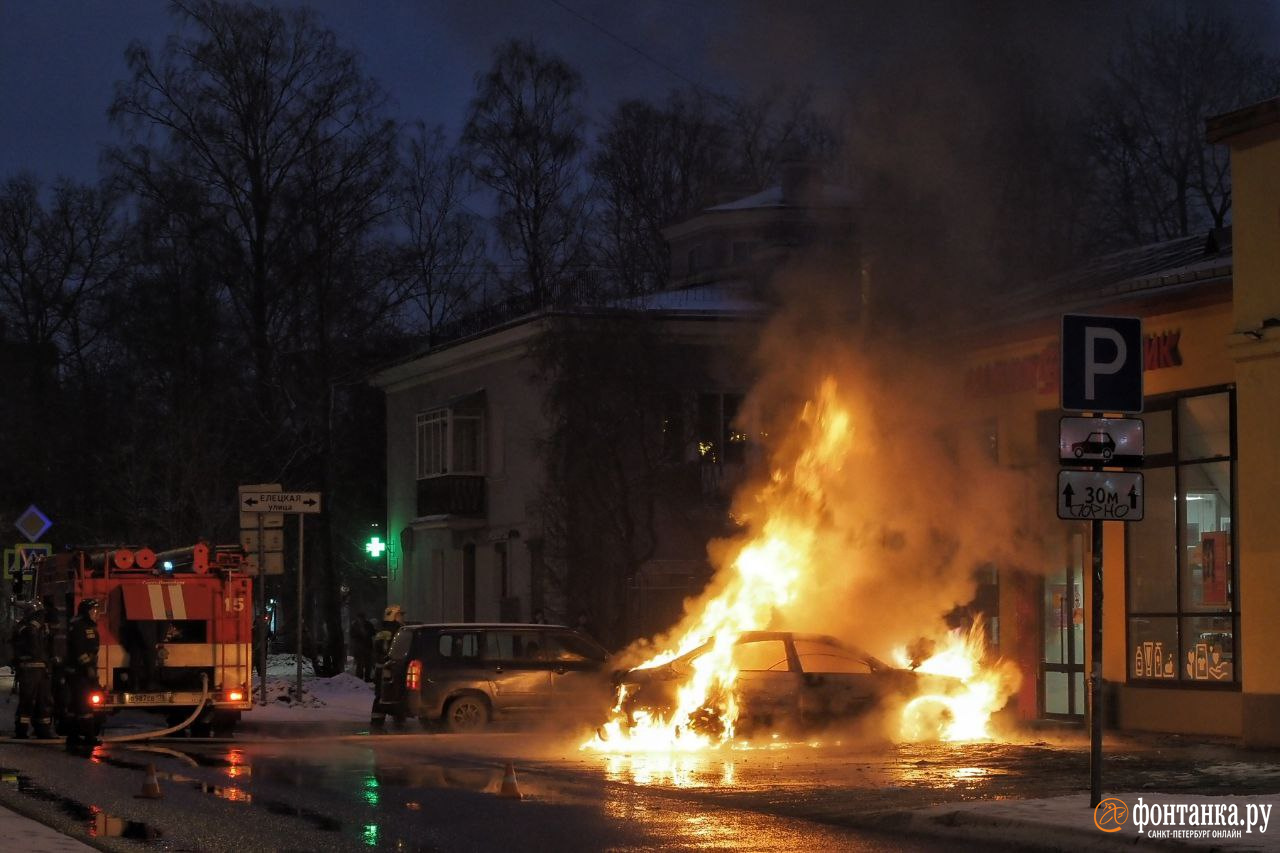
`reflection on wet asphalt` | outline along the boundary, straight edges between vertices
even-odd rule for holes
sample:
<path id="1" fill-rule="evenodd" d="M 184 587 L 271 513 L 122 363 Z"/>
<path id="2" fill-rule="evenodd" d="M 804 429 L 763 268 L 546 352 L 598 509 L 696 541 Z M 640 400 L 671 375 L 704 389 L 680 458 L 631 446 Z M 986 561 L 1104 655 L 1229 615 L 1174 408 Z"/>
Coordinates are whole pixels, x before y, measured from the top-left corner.
<path id="1" fill-rule="evenodd" d="M 3 780 L 23 797 L 47 804 L 72 821 L 82 838 L 114 839 L 112 849 L 199 850 L 428 850 L 532 848 L 645 850 L 724 849 L 902 849 L 903 839 L 866 834 L 877 816 L 951 801 L 1049 796 L 1088 790 L 1087 750 L 1078 742 L 889 745 L 830 741 L 770 742 L 693 754 L 603 754 L 579 751 L 577 740 L 516 733 L 459 737 L 415 734 L 243 742 L 232 744 L 188 742 L 101 748 L 86 762 L 50 750 L 16 751 L 9 755 L 45 757 L 57 773 L 80 772 L 108 781 L 74 795 L 64 791 L 63 776 L 33 776 L 20 767 L 3 771 Z M 1144 748 L 1108 753 L 1105 774 L 1109 787 L 1139 789 L 1156 781 L 1162 790 L 1246 793 L 1280 791 L 1280 774 L 1248 781 L 1210 752 L 1189 763 L 1187 754 Z M 136 791 L 148 766 L 155 766 L 166 800 L 140 801 L 118 791 Z M 507 787 L 518 786 L 522 801 L 503 797 L 506 762 L 515 762 Z M 929 841 L 915 849 L 941 849 Z"/>

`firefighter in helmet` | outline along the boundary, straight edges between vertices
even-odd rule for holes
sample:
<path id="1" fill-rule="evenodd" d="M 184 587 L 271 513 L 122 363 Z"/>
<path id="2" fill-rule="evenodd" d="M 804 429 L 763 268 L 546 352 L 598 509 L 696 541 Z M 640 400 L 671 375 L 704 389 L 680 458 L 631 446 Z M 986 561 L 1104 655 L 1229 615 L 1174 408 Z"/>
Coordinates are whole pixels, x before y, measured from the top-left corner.
<path id="1" fill-rule="evenodd" d="M 76 617 L 70 622 L 66 666 L 69 698 L 67 712 L 71 718 L 68 726 L 67 749 L 94 745 L 101 742 L 97 735 L 91 696 L 99 687 L 97 676 L 99 644 L 97 624 L 100 609 L 97 599 L 86 598 L 79 603 Z"/>
<path id="2" fill-rule="evenodd" d="M 395 637 L 403 623 L 403 611 L 399 605 L 390 605 L 385 609 L 382 621 L 373 639 L 374 680 L 374 696 L 371 720 L 372 725 L 382 725 L 385 721 L 385 710 L 381 707 L 382 675 Z"/>
<path id="3" fill-rule="evenodd" d="M 50 673 L 51 651 L 50 634 L 44 611 L 37 602 L 25 604 L 25 613 L 15 628 L 13 639 L 15 671 L 18 681 L 19 701 L 15 719 L 15 738 L 26 739 L 33 724 L 36 738 L 45 739 L 54 737 L 52 715 L 53 699 Z"/>

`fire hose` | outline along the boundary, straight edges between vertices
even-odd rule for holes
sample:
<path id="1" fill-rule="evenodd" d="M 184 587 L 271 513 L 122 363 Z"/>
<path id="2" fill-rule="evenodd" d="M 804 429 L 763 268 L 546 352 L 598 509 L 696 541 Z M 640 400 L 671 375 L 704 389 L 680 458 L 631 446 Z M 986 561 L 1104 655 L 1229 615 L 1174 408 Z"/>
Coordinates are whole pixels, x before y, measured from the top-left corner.
<path id="1" fill-rule="evenodd" d="M 121 743 L 152 739 L 169 735 L 186 728 L 199 717 L 208 701 L 209 695 L 207 674 L 202 673 L 202 696 L 190 715 L 182 722 L 163 729 L 145 732 L 141 732 L 103 738 L 103 743 Z"/>

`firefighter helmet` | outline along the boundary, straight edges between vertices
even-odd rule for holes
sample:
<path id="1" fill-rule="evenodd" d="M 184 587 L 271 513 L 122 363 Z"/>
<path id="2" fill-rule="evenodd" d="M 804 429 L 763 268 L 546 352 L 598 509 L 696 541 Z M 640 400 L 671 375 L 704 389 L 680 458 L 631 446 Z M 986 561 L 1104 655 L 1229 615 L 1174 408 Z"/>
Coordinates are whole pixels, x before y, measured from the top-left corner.
<path id="1" fill-rule="evenodd" d="M 99 609 L 99 603 L 97 599 L 91 598 L 87 598 L 80 601 L 77 608 L 77 615 L 81 617 L 88 618 L 92 610 Z"/>
<path id="2" fill-rule="evenodd" d="M 403 621 L 403 613 L 402 608 L 398 605 L 390 605 L 384 610 L 383 621 L 393 621 L 398 622 Z"/>

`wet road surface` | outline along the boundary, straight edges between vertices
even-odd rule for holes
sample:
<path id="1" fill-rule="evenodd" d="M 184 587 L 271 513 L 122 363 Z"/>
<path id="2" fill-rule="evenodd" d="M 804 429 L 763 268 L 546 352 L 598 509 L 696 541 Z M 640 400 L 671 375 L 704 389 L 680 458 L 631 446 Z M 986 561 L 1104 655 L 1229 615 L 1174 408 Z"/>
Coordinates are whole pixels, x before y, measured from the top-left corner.
<path id="1" fill-rule="evenodd" d="M 138 850 L 583 850 L 825 850 L 952 849 L 956 844 L 882 835 L 903 810 L 960 800 L 1051 796 L 1088 789 L 1087 746 L 1081 741 L 1024 741 L 1016 744 L 904 745 L 846 743 L 835 739 L 805 743 L 764 742 L 747 748 L 688 755 L 602 754 L 578 750 L 581 738 L 527 731 L 455 737 L 408 728 L 383 734 L 350 730 L 305 731 L 292 738 L 245 736 L 232 743 L 182 741 L 101 748 L 90 758 L 71 756 L 56 747 L 9 744 L 0 749 L 0 802 L 109 849 Z M 1104 775 L 1108 789 L 1249 793 L 1280 792 L 1280 772 L 1241 771 L 1240 763 L 1212 749 L 1167 749 L 1149 743 L 1110 744 Z M 149 767 L 153 767 L 164 799 L 140 799 Z M 504 783 L 519 790 L 522 800 L 502 796 Z"/>

